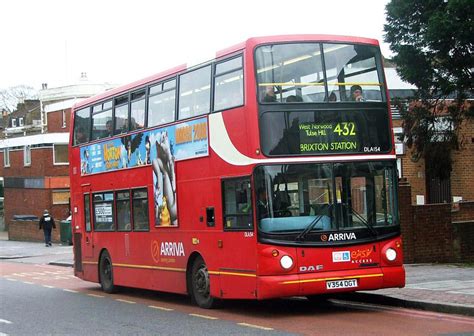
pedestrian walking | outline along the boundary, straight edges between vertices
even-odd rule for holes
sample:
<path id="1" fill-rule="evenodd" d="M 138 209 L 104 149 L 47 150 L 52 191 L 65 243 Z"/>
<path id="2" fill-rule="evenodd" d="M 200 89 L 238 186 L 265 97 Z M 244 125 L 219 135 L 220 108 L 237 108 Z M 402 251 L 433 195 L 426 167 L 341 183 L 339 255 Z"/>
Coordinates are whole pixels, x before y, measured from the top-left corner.
<path id="1" fill-rule="evenodd" d="M 50 215 L 48 209 L 44 210 L 44 213 L 39 222 L 39 230 L 43 229 L 46 247 L 48 247 L 52 246 L 51 239 L 51 233 L 53 228 L 56 228 L 55 221 L 54 223 L 54 218 Z"/>

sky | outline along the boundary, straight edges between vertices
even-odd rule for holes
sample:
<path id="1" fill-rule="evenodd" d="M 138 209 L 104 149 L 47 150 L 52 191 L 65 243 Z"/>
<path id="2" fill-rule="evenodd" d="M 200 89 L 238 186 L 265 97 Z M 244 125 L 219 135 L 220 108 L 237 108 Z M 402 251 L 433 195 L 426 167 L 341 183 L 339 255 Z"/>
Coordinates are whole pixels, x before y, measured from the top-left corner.
<path id="1" fill-rule="evenodd" d="M 216 52 L 244 41 L 249 37 L 288 34 L 329 34 L 359 36 L 378 39 L 384 56 L 391 56 L 389 46 L 383 42 L 383 25 L 385 21 L 385 6 L 390 0 L 308 0 L 290 1 L 274 0 L 270 1 L 226 0 L 79 0 L 0 0 L 0 90 L 19 85 L 28 85 L 39 91 L 42 83 L 48 83 L 48 88 L 76 84 L 84 71 L 91 83 L 124 84 L 141 79 L 175 66 L 213 59 Z"/>

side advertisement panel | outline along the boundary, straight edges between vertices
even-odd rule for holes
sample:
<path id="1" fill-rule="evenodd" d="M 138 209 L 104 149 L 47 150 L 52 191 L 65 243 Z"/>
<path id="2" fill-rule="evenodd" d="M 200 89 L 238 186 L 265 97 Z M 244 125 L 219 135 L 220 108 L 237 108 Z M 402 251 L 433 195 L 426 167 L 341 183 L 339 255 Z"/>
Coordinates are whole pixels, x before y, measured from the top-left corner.
<path id="1" fill-rule="evenodd" d="M 82 147 L 81 152 L 81 176 L 148 165 L 152 166 L 154 186 L 155 216 L 155 226 L 178 226 L 177 219 L 175 161 L 207 156 L 209 155 L 209 148 L 207 118 L 202 118 L 196 120 L 126 136 Z"/>

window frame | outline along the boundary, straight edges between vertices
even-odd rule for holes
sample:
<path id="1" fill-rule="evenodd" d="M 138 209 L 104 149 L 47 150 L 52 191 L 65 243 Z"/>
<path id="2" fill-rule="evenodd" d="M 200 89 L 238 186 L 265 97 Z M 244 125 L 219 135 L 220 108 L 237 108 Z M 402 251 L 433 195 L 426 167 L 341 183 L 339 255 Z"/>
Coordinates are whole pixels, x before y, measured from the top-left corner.
<path id="1" fill-rule="evenodd" d="M 82 108 L 74 111 L 74 118 L 73 139 L 73 146 L 77 146 L 83 144 L 89 143 L 91 141 L 92 127 L 92 114 L 91 112 L 93 108 L 93 106 L 89 106 L 84 108 Z M 80 112 L 85 111 L 88 110 L 88 116 L 87 129 L 84 133 L 86 138 L 85 141 L 79 142 L 76 135 L 79 127 L 77 115 L 79 111 Z"/>
<path id="2" fill-rule="evenodd" d="M 91 198 L 89 193 L 85 193 L 83 198 L 84 206 L 84 227 L 86 232 L 91 232 L 93 227 L 92 223 L 91 210 Z M 87 197 L 87 202 L 86 200 Z"/>
<path id="3" fill-rule="evenodd" d="M 103 191 L 101 192 L 93 193 L 92 206 L 93 204 L 93 226 L 94 232 L 112 232 L 116 231 L 115 205 L 115 193 L 112 191 Z M 111 217 L 112 215 L 112 223 L 110 227 L 112 228 L 108 229 L 97 229 L 96 206 L 98 204 L 111 204 L 112 206 Z M 104 194 L 112 194 L 113 199 L 111 200 L 105 200 Z M 103 195 L 101 200 L 95 200 L 95 197 L 99 195 Z"/>
<path id="4" fill-rule="evenodd" d="M 111 136 L 117 136 L 130 132 L 130 122 L 131 104 L 130 106 L 131 101 L 130 97 L 131 91 L 113 98 L 112 127 L 113 131 Z M 126 111 L 125 126 L 127 127 L 117 128 L 117 114 L 116 116 L 117 109 L 124 108 L 122 107 L 126 107 Z"/>
<path id="5" fill-rule="evenodd" d="M 115 213 L 116 223 L 116 231 L 119 232 L 130 232 L 132 231 L 133 223 L 132 217 L 131 198 L 131 194 L 130 189 L 127 189 L 123 190 L 116 190 L 115 193 L 115 207 L 116 215 Z M 121 216 L 119 216 L 119 202 L 127 202 L 128 204 L 128 215 L 129 223 L 126 223 L 125 226 L 128 224 L 129 228 L 128 229 L 124 228 L 124 229 L 120 228 L 119 218 L 121 218 Z M 128 199 L 123 198 L 119 198 L 119 193 L 128 193 Z"/>
<path id="6" fill-rule="evenodd" d="M 150 128 L 165 125 L 176 121 L 178 112 L 177 113 L 178 99 L 179 97 L 177 96 L 178 90 L 177 91 L 178 84 L 178 80 L 176 76 L 164 80 L 147 86 L 146 93 L 146 119 L 145 128 Z M 155 97 L 171 92 L 174 91 L 174 107 L 173 116 L 172 120 L 163 122 L 164 123 L 158 123 L 150 126 L 150 100 Z M 152 89 L 160 86 L 160 90 L 151 93 Z M 174 86 L 170 87 L 165 86 L 170 83 L 174 81 Z"/>
<path id="7" fill-rule="evenodd" d="M 129 106 L 129 128 L 128 132 L 132 131 L 141 130 L 145 128 L 146 128 L 147 103 L 147 89 L 146 87 L 142 87 L 136 90 L 135 90 L 130 93 Z M 138 103 L 142 102 L 140 101 L 143 101 L 143 115 L 142 126 L 140 127 L 133 127 L 133 130 L 132 127 L 132 116 L 133 110 L 132 108 L 134 104 Z M 139 125 L 140 124 L 135 121 L 135 125 Z"/>
<path id="8" fill-rule="evenodd" d="M 244 63 L 244 59 L 242 54 L 238 54 L 233 56 L 214 62 L 214 68 L 212 80 L 212 97 L 211 102 L 212 104 L 211 109 L 211 113 L 222 111 L 235 108 L 241 106 L 245 105 L 245 80 Z M 223 108 L 216 109 L 215 102 L 217 89 L 219 86 L 215 84 L 218 78 L 235 73 L 240 71 L 242 78 L 241 87 L 242 96 L 241 97 L 242 101 L 240 104 L 227 106 Z M 240 67 L 231 68 L 221 72 L 217 72 L 218 66 L 237 59 L 240 58 L 241 62 Z"/>
<path id="9" fill-rule="evenodd" d="M 254 231 L 255 227 L 255 220 L 254 215 L 255 211 L 254 202 L 254 195 L 251 175 L 244 175 L 240 176 L 221 179 L 221 189 L 222 211 L 222 223 L 224 232 L 247 231 Z M 237 213 L 239 212 L 228 214 L 226 211 L 226 183 L 230 183 L 234 186 L 238 184 L 248 183 L 249 189 L 249 195 L 247 195 L 248 199 L 246 204 L 250 206 L 249 212 L 245 213 Z M 226 226 L 226 217 L 241 217 L 243 218 L 248 217 L 251 221 L 251 227 L 246 227 Z M 244 203 L 237 203 L 237 199 L 235 205 Z M 234 193 L 238 190 L 235 188 Z"/>
<path id="10" fill-rule="evenodd" d="M 149 232 L 150 230 L 150 218 L 149 203 L 149 199 L 148 194 L 149 196 L 148 188 L 144 187 L 140 187 L 138 188 L 134 188 L 130 190 L 131 215 L 132 219 L 132 223 L 133 231 L 136 232 Z M 136 223 L 135 206 L 135 202 L 138 201 L 140 202 L 144 200 L 146 201 L 146 206 L 145 208 L 147 212 L 146 214 L 147 218 L 147 226 L 148 227 L 144 228 L 137 229 Z M 139 191 L 143 191 L 146 193 L 145 196 L 139 197 L 135 197 L 135 192 L 141 192 Z"/>
<path id="11" fill-rule="evenodd" d="M 189 70 L 178 75 L 178 90 L 177 99 L 178 97 L 177 106 L 178 106 L 177 111 L 177 120 L 184 120 L 202 116 L 204 115 L 211 114 L 213 105 L 212 99 L 214 94 L 213 89 L 213 74 L 214 70 L 213 61 L 202 66 L 195 68 Z M 191 115 L 185 117 L 181 117 L 181 91 L 183 80 L 183 76 L 189 75 L 205 69 L 210 68 L 208 73 L 209 77 L 209 93 L 208 102 L 209 104 L 207 112 L 197 114 L 194 109 L 190 110 Z M 193 95 L 196 87 L 192 85 L 192 91 L 191 96 Z M 195 80 L 192 80 L 190 82 L 194 84 Z"/>
<path id="12" fill-rule="evenodd" d="M 53 165 L 57 166 L 68 165 L 69 165 L 69 156 L 68 145 L 66 144 L 53 144 Z M 67 155 L 66 157 L 67 161 L 65 162 L 57 162 L 56 159 L 56 146 L 64 146 L 66 147 Z"/>
<path id="13" fill-rule="evenodd" d="M 31 145 L 25 145 L 23 151 L 23 156 L 24 166 L 27 167 L 31 166 L 32 162 L 31 155 Z"/>
<path id="14" fill-rule="evenodd" d="M 114 135 L 106 135 L 104 132 L 104 135 L 94 139 L 92 139 L 94 124 L 94 116 L 98 115 L 103 114 L 110 111 L 111 115 L 112 127 L 112 131 L 113 133 L 114 125 L 114 112 L 113 108 L 106 108 L 108 109 L 103 109 L 95 112 L 91 111 L 90 118 L 90 142 L 107 138 Z M 100 104 L 98 104 L 103 106 L 106 102 Z M 103 130 L 106 132 L 107 130 L 108 129 Z M 107 120 L 106 123 L 108 122 Z"/>
<path id="15" fill-rule="evenodd" d="M 329 95 L 332 91 L 328 90 L 332 83 L 329 82 L 327 65 L 326 54 L 325 46 L 331 45 L 352 46 L 357 47 L 376 48 L 377 52 L 374 55 L 375 67 L 374 69 L 379 81 L 380 93 L 381 100 L 368 100 L 367 103 L 379 103 L 386 104 L 388 100 L 386 93 L 387 84 L 383 69 L 382 56 L 380 48 L 376 45 L 370 44 L 344 41 L 346 42 L 333 41 L 297 41 L 293 42 L 288 42 L 270 43 L 258 45 L 253 52 L 254 62 L 254 72 L 256 80 L 256 90 L 257 100 L 260 105 L 283 104 L 287 104 L 287 101 L 266 101 L 260 96 L 262 91 L 260 86 L 265 83 L 260 83 L 258 74 L 259 67 L 257 53 L 260 48 L 271 46 L 280 46 L 296 44 L 318 44 L 321 55 L 323 77 L 324 83 L 324 89 L 325 95 L 323 100 L 312 101 L 307 103 L 315 103 L 319 104 L 334 103 L 329 101 Z M 344 99 L 338 98 L 337 103 L 354 103 L 346 96 Z M 347 78 L 361 74 L 371 72 L 366 69 L 358 73 L 352 73 L 344 77 Z M 354 84 L 349 81 L 346 85 L 351 86 Z M 351 91 L 349 90 L 343 89 L 338 91 Z M 282 93 L 287 90 L 281 90 Z"/>
<path id="16" fill-rule="evenodd" d="M 10 167 L 10 151 L 8 147 L 7 147 L 3 149 L 4 159 L 4 167 Z"/>

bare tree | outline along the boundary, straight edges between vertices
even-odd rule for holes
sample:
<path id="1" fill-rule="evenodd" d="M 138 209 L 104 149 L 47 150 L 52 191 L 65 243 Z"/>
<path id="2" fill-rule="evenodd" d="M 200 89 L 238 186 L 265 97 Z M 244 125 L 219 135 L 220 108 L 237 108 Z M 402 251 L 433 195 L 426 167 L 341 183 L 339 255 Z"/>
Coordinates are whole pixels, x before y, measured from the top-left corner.
<path id="1" fill-rule="evenodd" d="M 10 87 L 6 89 L 0 89 L 0 111 L 5 110 L 9 113 L 13 112 L 16 108 L 18 103 L 24 102 L 24 100 L 29 99 L 38 99 L 38 94 L 36 90 L 29 86 L 25 85 L 20 85 L 16 86 Z"/>

